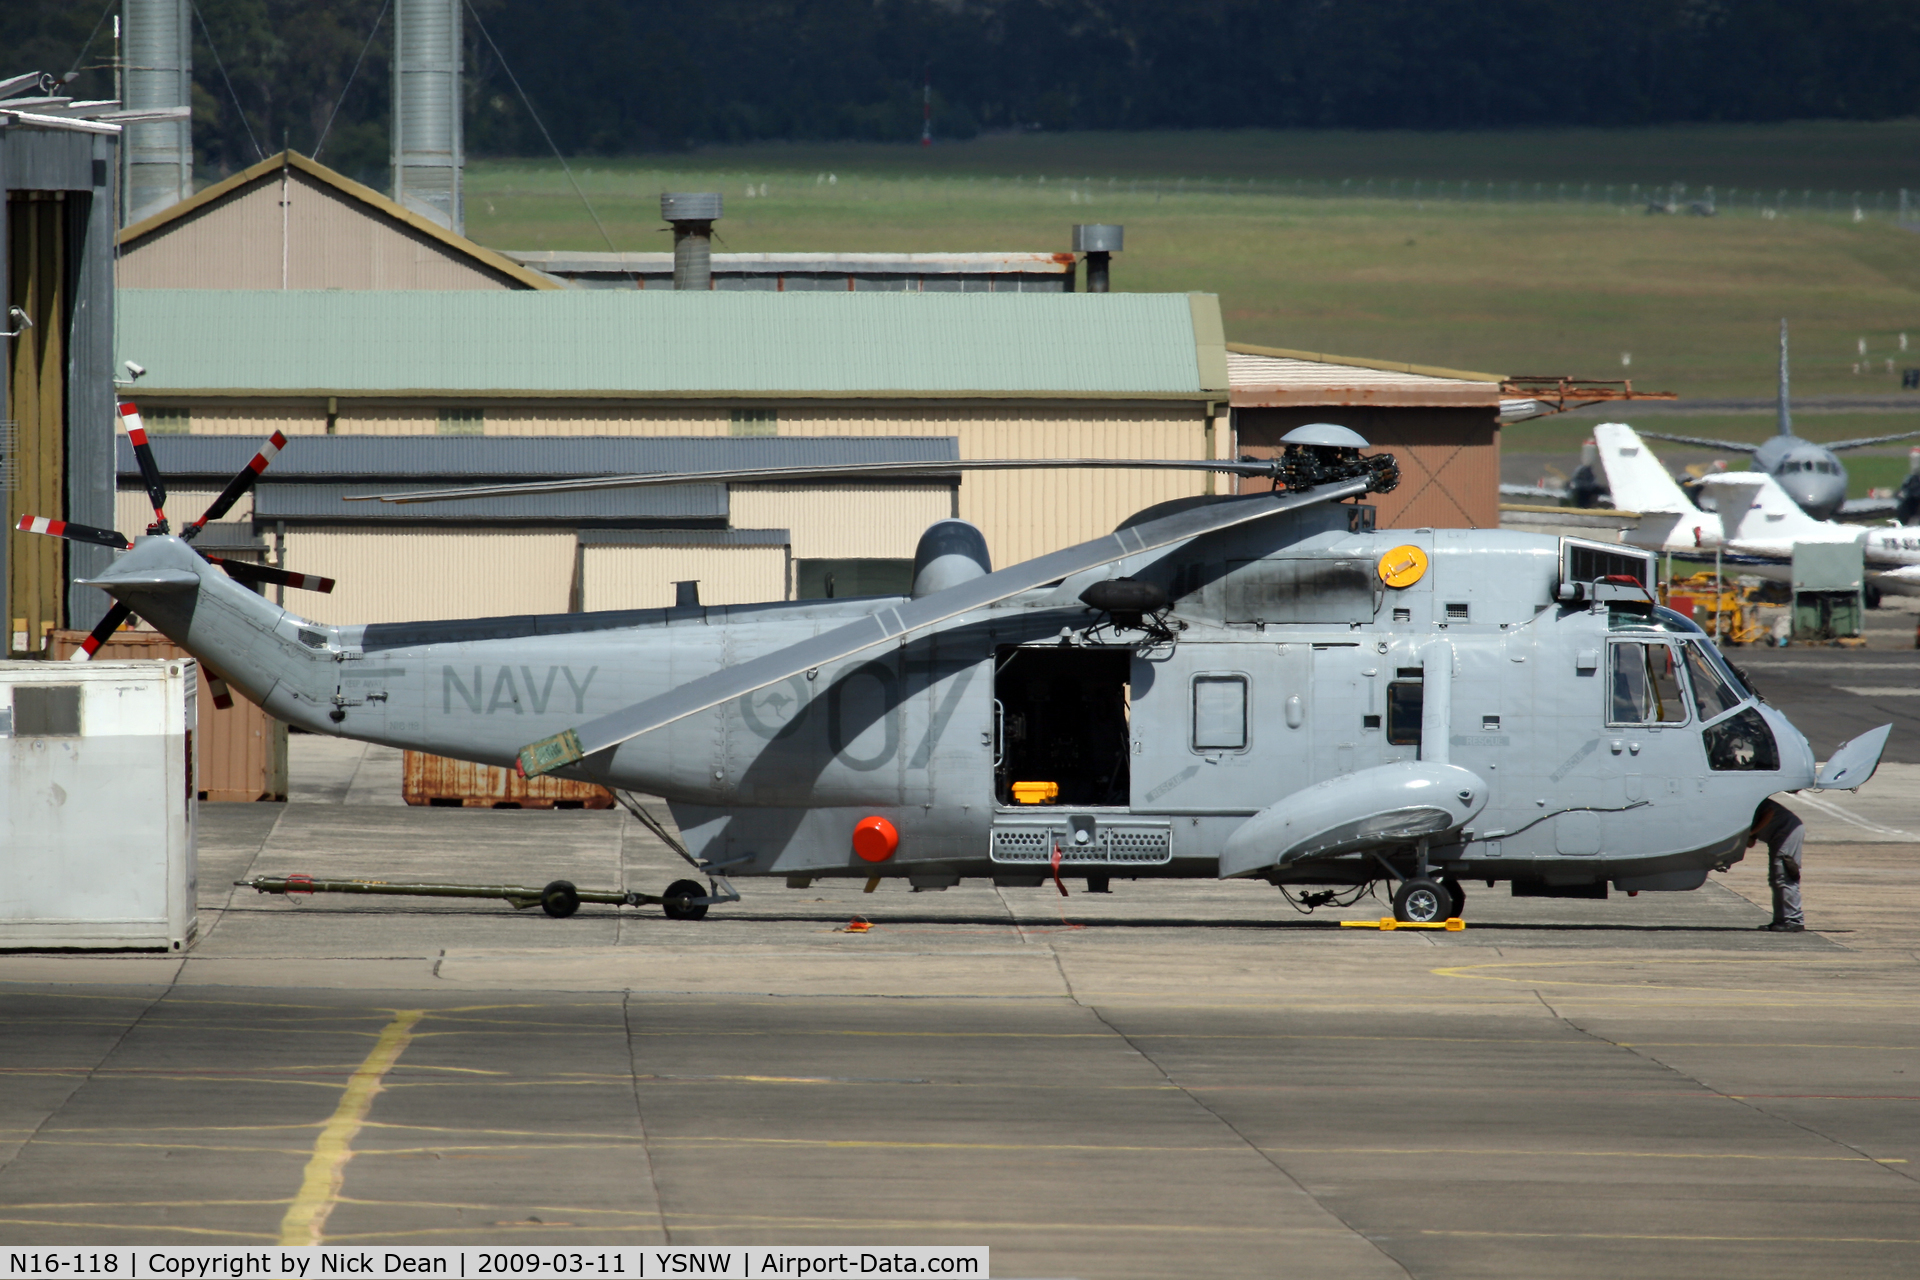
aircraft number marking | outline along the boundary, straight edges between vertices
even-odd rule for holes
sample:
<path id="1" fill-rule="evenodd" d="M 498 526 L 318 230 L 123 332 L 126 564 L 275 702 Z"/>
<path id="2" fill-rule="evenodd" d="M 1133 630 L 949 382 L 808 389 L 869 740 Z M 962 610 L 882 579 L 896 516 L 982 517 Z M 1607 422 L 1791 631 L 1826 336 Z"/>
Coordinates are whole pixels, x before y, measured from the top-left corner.
<path id="1" fill-rule="evenodd" d="M 880 768 L 893 758 L 898 749 L 900 732 L 899 681 L 892 668 L 876 660 L 862 664 L 833 682 L 826 691 L 828 747 L 847 767 L 860 772 L 869 772 Z M 842 704 L 846 687 L 861 676 L 872 679 L 881 686 L 882 702 L 886 709 L 881 718 L 885 734 L 884 744 L 874 756 L 863 758 L 849 754 L 842 726 Z"/>

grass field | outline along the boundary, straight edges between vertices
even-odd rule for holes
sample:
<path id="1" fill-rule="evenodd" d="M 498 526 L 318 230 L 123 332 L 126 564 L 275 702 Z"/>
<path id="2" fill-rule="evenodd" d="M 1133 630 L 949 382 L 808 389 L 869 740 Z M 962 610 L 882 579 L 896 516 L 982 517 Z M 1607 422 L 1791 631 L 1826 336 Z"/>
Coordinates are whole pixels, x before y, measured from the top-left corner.
<path id="1" fill-rule="evenodd" d="M 1775 326 L 1783 314 L 1794 323 L 1795 392 L 1810 395 L 1898 395 L 1898 368 L 1920 364 L 1920 234 L 1898 225 L 1890 211 L 1903 182 L 1920 198 L 1920 121 L 1890 124 L 1475 135 L 1346 134 L 1028 135 L 932 147 L 760 146 L 697 152 L 664 169 L 658 159 L 576 161 L 575 174 L 607 229 L 604 240 L 555 162 L 478 161 L 467 169 L 467 231 L 494 248 L 668 249 L 655 198 L 662 189 L 721 190 L 728 199 L 717 250 L 1065 250 L 1072 222 L 1123 222 L 1128 246 L 1113 270 L 1117 289 L 1219 293 L 1231 340 L 1494 372 L 1616 378 L 1690 397 L 1764 397 L 1772 392 Z M 1628 196 L 1665 182 L 1717 186 L 1719 217 L 1647 216 Z"/>

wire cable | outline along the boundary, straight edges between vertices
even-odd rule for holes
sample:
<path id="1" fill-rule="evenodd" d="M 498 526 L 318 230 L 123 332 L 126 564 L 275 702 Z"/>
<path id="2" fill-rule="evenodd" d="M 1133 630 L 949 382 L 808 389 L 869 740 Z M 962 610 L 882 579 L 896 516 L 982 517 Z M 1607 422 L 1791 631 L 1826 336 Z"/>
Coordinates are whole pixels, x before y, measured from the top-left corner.
<path id="1" fill-rule="evenodd" d="M 312 159 L 318 160 L 337 115 L 364 59 L 379 30 L 392 0 L 383 0 L 382 6 L 343 87 L 341 94 L 334 104 L 312 153 Z"/>
<path id="2" fill-rule="evenodd" d="M 196 2 L 191 1 L 192 7 L 229 95 L 258 159 L 264 160 L 265 156 L 252 130 L 219 54 L 205 19 Z"/>
<path id="3" fill-rule="evenodd" d="M 67 74 L 67 81 L 71 80 L 81 68 L 81 64 L 84 60 L 106 19 L 114 10 L 121 0 L 109 0 L 86 40 L 82 46 Z"/>
<path id="4" fill-rule="evenodd" d="M 600 218 L 572 173 L 571 169 L 497 45 L 486 28 L 471 0 L 466 0 L 466 8 L 534 122 L 562 167 L 566 176 L 599 232 L 609 251 L 618 255 L 618 251 Z"/>

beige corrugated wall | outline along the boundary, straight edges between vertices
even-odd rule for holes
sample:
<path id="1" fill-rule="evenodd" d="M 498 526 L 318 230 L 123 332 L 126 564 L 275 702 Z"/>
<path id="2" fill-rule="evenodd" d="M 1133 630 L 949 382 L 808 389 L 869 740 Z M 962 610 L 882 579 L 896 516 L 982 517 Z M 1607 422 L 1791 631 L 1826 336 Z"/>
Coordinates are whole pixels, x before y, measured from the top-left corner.
<path id="1" fill-rule="evenodd" d="M 786 549 L 779 546 L 718 547 L 712 546 L 588 546 L 583 549 L 583 606 L 586 611 L 669 607 L 675 603 L 675 581 L 698 580 L 700 601 L 707 605 L 769 602 L 786 598 Z"/>
<path id="2" fill-rule="evenodd" d="M 131 538 L 144 534 L 153 517 L 151 504 L 145 490 L 120 488 L 116 493 L 114 529 Z M 170 523 L 176 532 L 185 525 L 199 518 L 217 496 L 218 490 L 178 489 L 169 486 L 166 508 Z M 229 513 L 222 517 L 222 523 L 250 520 L 252 516 L 253 498 L 250 492 L 240 499 Z"/>
<path id="3" fill-rule="evenodd" d="M 302 616 L 323 623 L 397 622 L 567 611 L 574 572 L 575 534 L 571 531 L 494 530 L 449 532 L 375 526 L 363 531 L 289 529 L 287 537 L 288 569 L 337 578 L 337 589 L 330 595 L 288 588 L 286 606 Z"/>
<path id="4" fill-rule="evenodd" d="M 730 487 L 730 526 L 742 529 L 788 529 L 794 558 L 911 558 L 925 527 L 952 514 L 952 490 L 945 486 L 838 485 L 831 487 L 734 485 Z"/>
<path id="5" fill-rule="evenodd" d="M 279 402 L 196 401 L 188 405 L 182 402 L 142 401 L 157 408 L 188 407 L 191 413 L 190 428 L 192 434 L 245 435 L 255 436 L 264 441 L 276 430 L 290 436 L 326 433 L 326 415 L 324 403 L 308 406 L 294 406 Z"/>
<path id="6" fill-rule="evenodd" d="M 281 173 L 277 171 L 148 235 L 123 251 L 115 273 L 120 288 L 311 289 L 499 289 L 523 287 L 429 237 L 290 168 L 284 223 Z"/>
<path id="7" fill-rule="evenodd" d="M 1194 405 L 1107 409 L 1081 404 L 1057 409 L 1035 406 L 825 408 L 782 406 L 777 427 L 782 436 L 954 436 L 962 459 L 1066 457 L 1204 458 L 1208 447 L 1205 419 Z M 1199 473 L 1104 471 L 972 473 L 960 485 L 960 514 L 983 529 L 996 563 L 1006 565 L 1107 533 L 1134 511 L 1162 501 L 1206 492 L 1207 478 Z M 513 403 L 486 406 L 485 434 L 501 436 L 591 435 L 630 436 L 726 435 L 730 427 L 728 409 Z M 433 434 L 439 418 L 434 406 L 385 406 L 376 401 L 341 401 L 336 429 L 341 434 Z M 270 419 L 265 405 L 232 404 L 206 409 L 195 403 L 192 429 L 265 435 L 277 426 L 291 435 L 324 428 L 324 411 L 291 427 L 292 416 Z M 734 527 L 797 527 L 789 521 L 734 516 Z M 1232 446 L 1221 431 L 1215 450 L 1222 454 Z"/>
<path id="8" fill-rule="evenodd" d="M 950 435 L 957 438 L 961 458 L 1117 457 L 1195 459 L 1207 456 L 1203 416 L 1191 406 L 1105 410 L 1080 406 L 1059 410 L 1033 408 L 928 410 L 781 410 L 781 435 Z M 1154 503 L 1204 492 L 1206 480 L 1202 474 L 1087 470 L 967 474 L 959 490 L 960 515 L 984 530 L 995 565 L 1002 567 L 1110 532 L 1129 514 Z"/>

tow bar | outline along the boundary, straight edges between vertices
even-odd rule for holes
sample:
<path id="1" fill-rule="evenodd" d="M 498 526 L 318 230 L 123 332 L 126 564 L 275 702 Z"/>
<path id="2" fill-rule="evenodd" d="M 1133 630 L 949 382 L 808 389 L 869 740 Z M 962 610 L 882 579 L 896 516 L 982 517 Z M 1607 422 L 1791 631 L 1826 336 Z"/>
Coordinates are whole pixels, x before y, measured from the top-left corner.
<path id="1" fill-rule="evenodd" d="M 323 893 L 429 897 L 501 899 L 520 911 L 537 905 L 552 918 L 572 917 L 582 902 L 620 906 L 660 905 L 668 919 L 693 920 L 704 918 L 710 905 L 740 901 L 740 895 L 723 876 L 710 876 L 711 892 L 692 880 L 675 881 L 661 896 L 630 890 L 580 889 L 567 880 L 556 880 L 541 888 L 511 885 L 416 882 L 391 882 L 373 879 L 323 879 L 297 873 L 281 876 L 257 876 L 233 882 L 238 887 L 250 887 L 262 893 L 285 895 Z"/>

